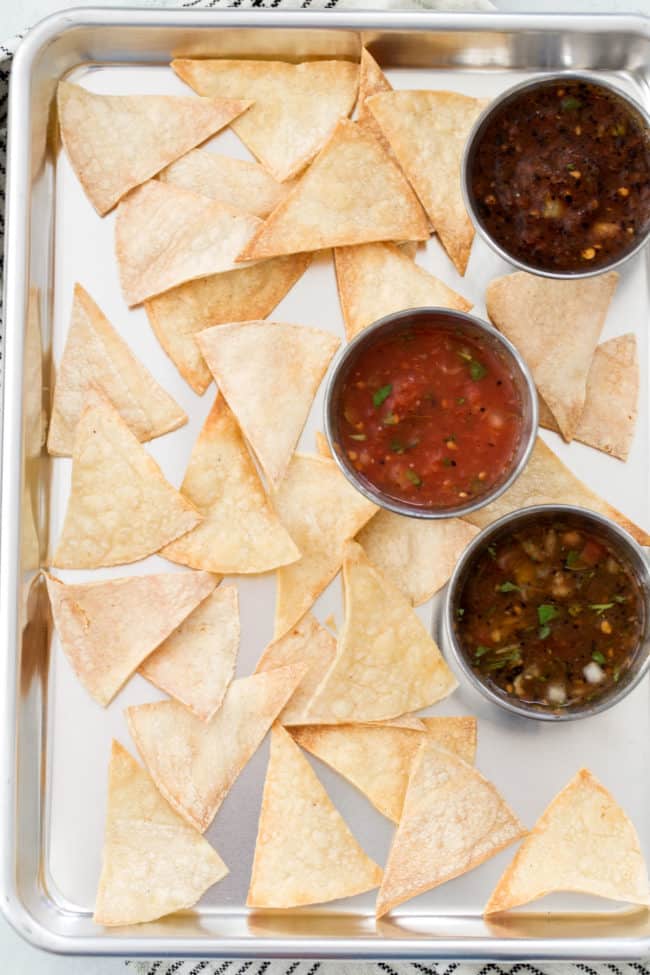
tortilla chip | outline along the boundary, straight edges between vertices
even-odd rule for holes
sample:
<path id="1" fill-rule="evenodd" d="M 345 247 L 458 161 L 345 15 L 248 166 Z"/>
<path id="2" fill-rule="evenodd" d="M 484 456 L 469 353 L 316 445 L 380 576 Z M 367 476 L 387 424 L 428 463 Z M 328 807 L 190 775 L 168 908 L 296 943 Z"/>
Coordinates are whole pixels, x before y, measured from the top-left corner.
<path id="1" fill-rule="evenodd" d="M 309 163 L 330 136 L 340 118 L 350 114 L 356 100 L 359 65 L 337 60 L 304 62 L 296 65 L 279 61 L 187 60 L 172 60 L 172 67 L 179 77 L 201 95 L 251 99 L 255 103 L 246 115 L 233 125 L 233 129 L 253 154 L 278 181 L 284 181 L 296 175 Z"/>
<path id="2" fill-rule="evenodd" d="M 522 271 L 490 281 L 486 296 L 486 306 L 489 317 L 500 331 L 512 341 L 528 365 L 538 388 L 559 424 L 563 436 L 568 442 L 573 438 L 585 404 L 587 378 L 612 297 L 618 281 L 618 274 L 613 272 L 585 279 L 559 280 L 540 277 Z"/>
<path id="3" fill-rule="evenodd" d="M 103 392 L 139 440 L 147 441 L 176 429 L 187 422 L 187 415 L 133 354 L 83 287 L 75 283 L 71 320 L 63 356 L 59 368 L 53 399 L 47 449 L 54 455 L 68 455 L 72 452 L 75 428 L 80 416 L 88 387 L 92 386 Z"/>
<path id="4" fill-rule="evenodd" d="M 209 568 L 213 572 L 241 574 L 264 572 L 294 561 L 300 557 L 299 551 L 277 516 L 267 496 L 236 421 L 222 396 L 218 394 L 193 449 L 181 489 L 182 493 L 193 503 L 204 517 L 203 521 L 194 529 L 163 548 L 160 554 L 169 560 L 196 568 Z"/>
<path id="5" fill-rule="evenodd" d="M 461 188 L 461 162 L 466 140 L 475 121 L 487 104 L 487 100 L 472 98 L 450 91 L 392 91 L 375 95 L 368 100 L 367 104 L 387 139 L 399 163 L 422 203 L 444 247 L 460 274 L 465 274 L 475 229 L 465 209 Z"/>
<path id="6" fill-rule="evenodd" d="M 364 48 L 361 54 L 359 82 L 359 92 L 357 104 L 357 123 L 362 127 L 366 127 L 382 145 L 387 151 L 391 152 L 390 146 L 374 116 L 367 105 L 367 99 L 380 92 L 393 91 L 392 86 L 371 54 Z"/>
<path id="7" fill-rule="evenodd" d="M 290 731 L 297 743 L 332 768 L 359 789 L 379 812 L 395 823 L 399 823 L 411 768 L 424 737 L 423 733 L 392 726 L 351 724 L 343 725 L 298 727 Z M 435 718 L 429 737 L 467 761 L 473 762 L 475 747 L 475 718 Z"/>
<path id="8" fill-rule="evenodd" d="M 208 573 L 170 573 L 155 575 L 133 576 L 83 584 L 66 584 L 54 577 L 46 575 L 47 585 L 54 622 L 63 650 L 78 678 L 87 690 L 102 706 L 106 706 L 149 654 L 159 646 L 214 589 L 218 580 Z"/>
<path id="9" fill-rule="evenodd" d="M 255 673 L 265 672 L 283 666 L 302 663 L 308 668 L 302 680 L 277 720 L 284 725 L 294 725 L 304 723 L 304 712 L 316 689 L 334 659 L 336 651 L 336 640 L 315 618 L 312 614 L 308 613 L 282 637 L 268 645 L 262 654 L 255 669 Z"/>
<path id="10" fill-rule="evenodd" d="M 414 260 L 421 242 L 417 241 L 405 241 L 397 243 L 396 247 L 403 253 L 412 260 Z"/>
<path id="11" fill-rule="evenodd" d="M 484 911 L 487 915 L 508 910 L 557 891 L 577 892 L 642 905 L 650 905 L 650 895 L 647 869 L 634 825 L 621 807 L 590 771 L 583 767 L 551 802 L 521 846 L 499 881 Z"/>
<path id="12" fill-rule="evenodd" d="M 212 326 L 250 319 L 262 319 L 269 315 L 303 274 L 311 262 L 311 254 L 298 254 L 273 259 L 183 284 L 145 302 L 145 308 L 152 328 L 163 349 L 195 392 L 201 395 L 212 381 L 212 376 L 199 349 L 196 339 L 197 333 Z"/>
<path id="13" fill-rule="evenodd" d="M 642 545 L 650 545 L 650 534 L 593 492 L 572 473 L 539 436 L 527 465 L 523 472 L 506 492 L 488 505 L 465 516 L 466 520 L 477 527 L 482 528 L 513 510 L 540 504 L 572 504 L 592 510 L 611 518 L 627 531 Z"/>
<path id="14" fill-rule="evenodd" d="M 179 157 L 216 133 L 247 109 L 251 102 L 218 98 L 202 99 L 186 97 L 150 95 L 116 96 L 94 94 L 77 85 L 60 81 L 57 92 L 58 115 L 62 140 L 71 163 L 88 198 L 100 215 L 105 214 L 131 189 L 144 182 Z"/>
<path id="15" fill-rule="evenodd" d="M 132 306 L 190 280 L 235 269 L 235 259 L 253 232 L 261 223 L 255 216 L 237 211 L 225 204 L 157 180 L 152 180 L 134 190 L 119 206 L 115 225 L 115 248 L 122 290 L 127 304 Z"/>
<path id="16" fill-rule="evenodd" d="M 372 134 L 347 119 L 339 123 L 331 138 L 303 177 L 244 247 L 238 259 L 244 260 L 382 240 L 427 240 L 429 232 L 425 214 L 400 170 Z"/>
<path id="17" fill-rule="evenodd" d="M 163 181 L 222 202 L 240 211 L 264 219 L 284 198 L 291 186 L 277 182 L 260 164 L 241 160 L 201 150 L 193 150 L 162 171 L 157 178 Z"/>
<path id="18" fill-rule="evenodd" d="M 473 869 L 525 834 L 524 828 L 492 783 L 483 777 L 477 770 L 457 756 L 430 741 L 424 741 L 414 760 L 399 825 L 394 836 L 376 906 L 377 918 L 382 916 L 403 902 Z"/>
<path id="19" fill-rule="evenodd" d="M 628 333 L 604 342 L 596 348 L 587 379 L 584 409 L 578 421 L 574 436 L 579 441 L 625 461 L 628 457 L 635 429 L 638 410 L 639 378 L 639 367 L 636 338 L 634 334 Z M 554 416 L 544 400 L 539 396 L 539 425 L 559 433 L 560 429 Z"/>
<path id="20" fill-rule="evenodd" d="M 266 776 L 247 906 L 254 908 L 288 908 L 330 901 L 359 894 L 377 887 L 381 881 L 382 871 L 365 853 L 349 829 L 307 761 L 284 728 L 277 726 L 272 731 L 270 756 Z"/>
<path id="21" fill-rule="evenodd" d="M 147 774 L 121 745 L 113 740 L 109 771 L 108 800 L 102 868 L 94 914 L 95 923 L 110 926 L 143 923 L 193 906 L 207 889 L 227 875 L 228 869 L 217 853 L 203 837 L 183 821 L 164 800 Z"/>
<path id="22" fill-rule="evenodd" d="M 252 448 L 269 483 L 275 487 L 284 476 L 308 415 L 313 399 L 333 355 L 340 344 L 338 338 L 327 332 L 303 326 L 261 321 L 249 321 L 206 329 L 197 336 L 199 347 L 224 397 L 235 415 L 248 442 Z"/>
<path id="23" fill-rule="evenodd" d="M 343 564 L 345 620 L 338 644 L 336 658 L 310 703 L 306 716 L 310 724 L 333 724 L 384 720 L 426 707 L 448 696 L 457 686 L 457 682 L 441 655 L 436 644 L 412 609 L 407 598 L 373 567 L 358 543 L 349 542 Z"/>
<path id="24" fill-rule="evenodd" d="M 221 586 L 207 597 L 144 662 L 138 670 L 141 675 L 184 705 L 204 721 L 209 721 L 217 711 L 233 678 L 240 637 L 238 594 L 235 586 Z"/>
<path id="25" fill-rule="evenodd" d="M 477 530 L 461 519 L 453 518 L 437 521 L 429 521 L 410 518 L 382 509 L 363 527 L 357 538 L 372 563 L 404 593 L 415 606 L 425 602 L 447 582 L 462 552 L 471 539 L 477 534 Z"/>
<path id="26" fill-rule="evenodd" d="M 426 306 L 439 306 L 466 311 L 472 307 L 471 303 L 455 292 L 441 281 L 420 267 L 396 246 L 390 243 L 372 243 L 354 247 L 336 248 L 334 252 L 338 290 L 348 341 L 366 326 L 387 314 L 405 309 Z"/>
<path id="27" fill-rule="evenodd" d="M 132 737 L 158 789 L 177 812 L 202 832 L 207 829 L 237 777 L 259 746 L 271 725 L 290 697 L 304 675 L 304 666 L 295 665 L 233 681 L 227 690 L 222 707 L 208 723 L 204 722 L 174 700 L 130 707 L 125 712 Z"/>
<path id="28" fill-rule="evenodd" d="M 105 397 L 95 389 L 89 389 L 75 433 L 72 459 L 72 484 L 62 532 L 51 565 L 61 568 L 94 568 L 134 562 L 158 551 L 162 546 L 193 528 L 202 520 L 198 512 L 164 477 L 160 469 Z"/>
<path id="29" fill-rule="evenodd" d="M 301 559 L 278 570 L 274 634 L 276 638 L 285 634 L 311 607 L 318 596 L 333 579 L 341 567 L 346 542 L 356 534 L 378 508 L 353 488 L 341 473 L 333 460 L 309 455 L 295 454 L 287 474 L 274 497 L 277 511 L 283 523 L 300 549 Z"/>
<path id="30" fill-rule="evenodd" d="M 315 442 L 317 454 L 321 457 L 332 459 L 332 455 L 327 438 L 321 431 L 315 431 Z"/>
<path id="31" fill-rule="evenodd" d="M 413 714 L 406 714 L 399 717 L 388 719 L 378 722 L 367 722 L 368 726 L 373 727 L 381 726 L 382 727 L 391 727 L 414 731 L 426 731 L 425 726 L 422 720 Z"/>

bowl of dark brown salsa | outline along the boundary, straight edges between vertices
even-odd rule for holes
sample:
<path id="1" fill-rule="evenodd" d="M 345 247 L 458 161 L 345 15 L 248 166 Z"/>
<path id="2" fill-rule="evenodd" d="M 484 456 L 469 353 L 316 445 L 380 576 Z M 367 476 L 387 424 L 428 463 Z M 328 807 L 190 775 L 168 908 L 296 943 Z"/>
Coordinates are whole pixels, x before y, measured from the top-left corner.
<path id="1" fill-rule="evenodd" d="M 517 85 L 495 100 L 476 123 L 465 150 L 462 182 L 467 208 L 478 231 L 501 256 L 522 269 L 547 276 L 568 277 L 588 276 L 616 266 L 643 247 L 650 231 L 650 123 L 643 109 L 619 89 L 586 75 L 563 74 Z"/>
<path id="2" fill-rule="evenodd" d="M 584 509 L 560 505 L 543 505 L 513 512 L 483 530 L 466 549 L 450 581 L 445 611 L 446 638 L 463 672 L 484 696 L 518 714 L 541 719 L 573 719 L 594 714 L 614 705 L 636 685 L 648 668 L 650 647 L 649 609 L 650 571 L 642 551 L 630 536 L 608 519 Z"/>

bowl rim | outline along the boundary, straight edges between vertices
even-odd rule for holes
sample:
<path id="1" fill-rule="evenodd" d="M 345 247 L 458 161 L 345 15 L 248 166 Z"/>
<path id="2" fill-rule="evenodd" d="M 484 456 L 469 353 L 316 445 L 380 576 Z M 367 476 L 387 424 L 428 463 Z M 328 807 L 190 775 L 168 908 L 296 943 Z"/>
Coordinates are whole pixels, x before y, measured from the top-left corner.
<path id="1" fill-rule="evenodd" d="M 419 306 L 390 313 L 369 324 L 340 349 L 331 365 L 324 395 L 323 420 L 325 434 L 331 455 L 346 478 L 361 494 L 380 507 L 404 516 L 431 520 L 464 516 L 485 506 L 498 498 L 510 487 L 523 471 L 527 464 L 537 439 L 539 414 L 537 391 L 532 374 L 521 354 L 509 339 L 488 322 L 472 314 L 439 306 Z M 334 397 L 339 379 L 343 370 L 360 349 L 381 331 L 413 316 L 434 317 L 438 315 L 454 319 L 462 325 L 467 323 L 485 333 L 505 351 L 520 374 L 526 402 L 522 404 L 522 414 L 530 416 L 530 428 L 520 456 L 506 478 L 492 490 L 477 498 L 455 507 L 440 508 L 412 505 L 391 496 L 365 481 L 345 462 L 336 448 L 334 425 Z M 522 430 L 522 440 L 527 435 Z"/>
<path id="2" fill-rule="evenodd" d="M 442 632 L 445 650 L 472 687 L 488 701 L 505 711 L 528 719 L 549 722 L 563 722 L 577 720 L 597 715 L 620 703 L 641 681 L 650 668 L 650 640 L 648 636 L 650 621 L 650 557 L 628 532 L 607 516 L 577 505 L 557 503 L 547 503 L 516 509 L 485 526 L 467 545 L 457 563 L 448 582 L 442 609 Z M 504 527 L 515 525 L 524 520 L 546 517 L 554 515 L 581 518 L 605 529 L 616 538 L 628 563 L 634 562 L 642 576 L 642 597 L 644 601 L 646 630 L 637 647 L 636 654 L 642 649 L 645 655 L 637 671 L 627 683 L 615 685 L 613 691 L 605 693 L 600 699 L 574 710 L 545 710 L 519 702 L 514 696 L 495 692 L 477 675 L 468 662 L 456 636 L 453 615 L 455 601 L 467 568 L 486 546 Z"/>
<path id="3" fill-rule="evenodd" d="M 498 256 L 517 269 L 542 277 L 561 280 L 575 280 L 598 276 L 619 268 L 638 253 L 646 244 L 650 236 L 650 220 L 645 231 L 630 250 L 606 264 L 591 269 L 564 271 L 540 268 L 508 252 L 485 227 L 477 212 L 474 195 L 471 187 L 470 162 L 474 150 L 483 129 L 496 112 L 506 103 L 523 92 L 556 82 L 583 81 L 607 90 L 617 96 L 642 118 L 645 123 L 650 141 L 650 114 L 637 100 L 615 84 L 591 72 L 570 70 L 564 72 L 552 71 L 539 73 L 535 78 L 528 79 L 510 87 L 492 100 L 475 120 L 465 144 L 461 164 L 461 190 L 465 207 L 476 232 Z"/>

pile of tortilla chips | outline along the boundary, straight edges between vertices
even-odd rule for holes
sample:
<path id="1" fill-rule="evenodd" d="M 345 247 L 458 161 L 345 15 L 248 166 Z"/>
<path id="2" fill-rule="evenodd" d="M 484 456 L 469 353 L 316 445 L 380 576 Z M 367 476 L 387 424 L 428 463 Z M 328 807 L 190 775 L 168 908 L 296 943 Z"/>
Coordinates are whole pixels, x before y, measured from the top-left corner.
<path id="1" fill-rule="evenodd" d="M 94 920 L 105 925 L 140 923 L 192 906 L 228 869 L 204 836 L 250 759 L 270 732 L 270 748 L 247 904 L 254 909 L 293 908 L 378 890 L 376 916 L 483 863 L 527 832 L 498 789 L 475 768 L 477 721 L 471 716 L 416 715 L 454 693 L 457 680 L 415 610 L 446 583 L 463 549 L 481 527 L 508 510 L 545 501 L 580 503 L 617 520 L 644 543 L 650 536 L 581 483 L 540 438 L 525 472 L 500 499 L 463 520 L 419 521 L 378 509 L 350 485 L 322 441 L 316 454 L 297 452 L 300 437 L 340 339 L 305 322 L 268 321 L 268 316 L 306 272 L 316 252 L 324 252 L 335 272 L 341 311 L 338 332 L 348 340 L 384 314 L 424 304 L 468 311 L 473 301 L 414 261 L 415 247 L 437 233 L 453 280 L 464 290 L 474 231 L 461 199 L 460 166 L 465 140 L 485 102 L 452 91 L 395 91 L 368 50 L 351 58 L 291 62 L 177 58 L 170 67 L 190 87 L 185 97 L 100 95 L 64 81 L 58 87 L 58 117 L 64 149 L 98 220 L 115 207 L 115 253 L 125 323 L 131 307 L 141 305 L 162 348 L 194 394 L 217 386 L 183 471 L 173 471 L 172 483 L 144 445 L 185 425 L 189 417 L 132 352 L 121 320 L 109 321 L 81 282 L 75 285 L 67 340 L 57 370 L 46 442 L 50 455 L 71 457 L 71 486 L 63 526 L 48 563 L 57 569 L 90 570 L 123 565 L 158 555 L 178 570 L 76 581 L 45 575 L 60 646 L 82 686 L 105 708 L 137 672 L 168 698 L 127 707 L 124 718 L 145 769 L 116 741 L 111 748 L 104 855 Z M 629 333 L 599 343 L 618 275 L 565 283 L 515 273 L 490 282 L 486 300 L 489 317 L 518 347 L 538 384 L 543 425 L 625 460 L 633 438 L 639 383 L 636 342 Z M 560 888 L 648 905 L 647 871 L 632 823 L 599 782 L 584 769 L 547 808 L 492 894 L 485 913 L 503 911 Z M 323 787 L 305 752 L 326 763 L 396 827 L 383 870 L 366 852 Z M 254 672 L 239 674 L 240 614 L 237 578 L 272 573 L 277 583 L 272 642 L 257 651 Z M 336 637 L 318 618 L 317 599 L 340 572 L 344 617 Z M 202 144 L 228 126 L 257 161 L 221 156 Z M 27 423 L 30 455 L 37 456 L 46 433 L 37 401 Z"/>

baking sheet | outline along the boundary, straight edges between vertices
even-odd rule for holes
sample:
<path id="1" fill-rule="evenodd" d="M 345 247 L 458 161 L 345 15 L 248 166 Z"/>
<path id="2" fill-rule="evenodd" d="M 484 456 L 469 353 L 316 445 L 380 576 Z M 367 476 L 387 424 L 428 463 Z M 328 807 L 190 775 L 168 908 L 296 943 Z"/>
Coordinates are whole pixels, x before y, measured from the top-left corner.
<path id="1" fill-rule="evenodd" d="M 136 756 L 123 715 L 124 707 L 164 697 L 152 685 L 136 675 L 106 710 L 98 708 L 76 679 L 54 635 L 43 678 L 45 701 L 42 743 L 46 756 L 42 803 L 42 849 L 32 854 L 38 859 L 39 889 L 57 919 L 58 932 L 69 934 L 67 949 L 125 950 L 128 938 L 129 951 L 207 951 L 272 954 L 258 939 L 296 939 L 315 955 L 342 952 L 329 939 L 365 940 L 359 954 L 365 954 L 373 937 L 403 939 L 405 955 L 413 951 L 411 938 L 451 939 L 466 958 L 505 952 L 502 937 L 527 938 L 562 937 L 562 928 L 515 921 L 491 929 L 480 916 L 487 897 L 515 849 L 507 849 L 474 871 L 401 906 L 375 930 L 373 893 L 285 915 L 249 915 L 244 906 L 250 873 L 269 742 L 265 742 L 237 780 L 207 835 L 230 868 L 230 876 L 206 893 L 193 915 L 171 927 L 161 923 L 107 934 L 90 921 L 100 866 L 110 740 L 116 736 Z M 479 718 L 477 765 L 497 786 L 526 825 L 531 826 L 550 799 L 583 764 L 589 766 L 622 803 L 636 825 L 645 855 L 650 858 L 650 715 L 647 677 L 619 707 L 588 720 L 554 725 L 529 721 L 499 712 L 464 684 L 430 714 L 474 714 Z M 81 282 L 139 358 L 188 413 L 191 421 L 182 429 L 145 445 L 172 483 L 180 486 L 190 451 L 214 398 L 214 386 L 198 398 L 182 379 L 157 342 L 143 308 L 129 310 L 122 298 L 113 250 L 114 213 L 100 220 L 87 200 L 62 150 L 55 160 L 52 201 L 44 190 L 32 205 L 54 211 L 49 288 L 40 292 L 42 322 L 51 324 L 51 355 L 59 363 L 68 327 L 74 282 Z M 639 419 L 632 451 L 626 464 L 579 444 L 566 445 L 553 433 L 541 435 L 580 478 L 644 527 L 650 527 L 650 486 L 647 322 L 650 297 L 647 254 L 641 254 L 625 267 L 602 334 L 602 340 L 630 330 L 637 334 L 641 367 Z M 592 939 L 577 953 L 572 941 L 542 949 L 548 956 L 609 954 L 604 939 L 629 937 L 628 954 L 647 932 L 638 912 L 579 896 L 555 895 L 539 905 L 565 924 L 564 936 Z M 394 88 L 442 88 L 482 97 L 497 94 L 534 73 L 495 68 L 485 46 L 468 44 L 458 65 L 436 70 L 395 67 L 378 55 Z M 344 338 L 331 255 L 321 254 L 269 318 L 319 327 Z M 191 93 L 167 66 L 133 63 L 130 58 L 78 67 L 67 77 L 97 93 Z M 236 676 L 249 674 L 272 635 L 275 584 L 273 576 L 237 578 L 243 632 Z M 384 863 L 393 829 L 354 789 L 316 759 L 307 757 L 368 855 Z M 418 251 L 417 262 L 474 302 L 474 313 L 485 317 L 483 297 L 488 280 L 511 269 L 477 237 L 465 278 L 460 278 L 436 239 Z M 57 459 L 47 464 L 48 478 L 41 482 L 40 506 L 49 509 L 50 545 L 59 537 L 69 491 L 71 460 Z M 92 571 L 55 571 L 68 582 L 183 569 L 155 556 L 134 565 Z M 602 71 L 602 75 L 650 106 L 650 97 L 641 73 Z M 340 582 L 337 578 L 314 606 L 318 619 L 342 618 Z M 300 442 L 300 450 L 315 452 L 314 433 L 322 427 L 322 384 Z M 208 148 L 240 158 L 252 158 L 236 137 L 228 131 L 213 139 Z M 37 717 L 23 703 L 20 720 L 40 748 Z M 425 624 L 437 628 L 438 597 L 416 610 Z M 534 955 L 531 940 L 505 949 L 508 954 Z M 395 63 L 407 61 L 408 36 L 395 45 Z M 247 946 L 218 938 L 246 932 Z M 17 810 L 31 816 L 27 789 Z"/>

